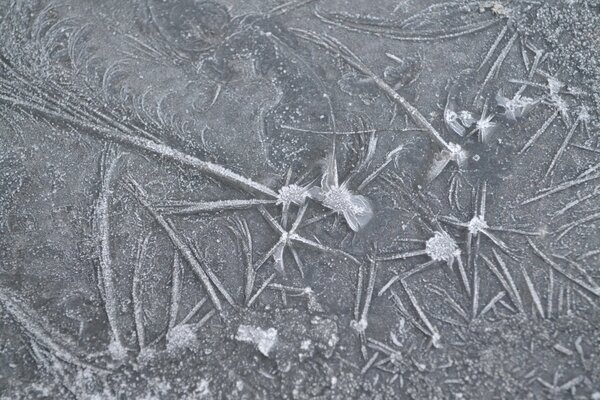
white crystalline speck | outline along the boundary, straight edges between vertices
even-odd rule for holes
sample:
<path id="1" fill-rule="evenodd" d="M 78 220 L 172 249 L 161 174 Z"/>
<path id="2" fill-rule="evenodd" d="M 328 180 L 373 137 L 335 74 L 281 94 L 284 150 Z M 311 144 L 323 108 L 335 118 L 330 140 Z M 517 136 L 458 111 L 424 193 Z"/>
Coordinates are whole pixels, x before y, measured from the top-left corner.
<path id="1" fill-rule="evenodd" d="M 449 261 L 458 255 L 460 251 L 454 239 L 444 232 L 435 232 L 434 236 L 427 240 L 426 245 L 426 252 L 432 260 L 439 261 Z"/>
<path id="2" fill-rule="evenodd" d="M 279 190 L 277 204 L 286 203 L 293 203 L 297 205 L 302 205 L 305 201 L 308 196 L 308 192 L 306 188 L 295 184 L 289 184 L 291 185 L 284 186 Z"/>
<path id="3" fill-rule="evenodd" d="M 469 221 L 468 229 L 470 233 L 474 235 L 478 234 L 481 230 L 488 228 L 488 226 L 486 222 L 481 218 L 477 216 L 473 218 L 472 218 L 470 222 Z"/>
<path id="4" fill-rule="evenodd" d="M 472 113 L 468 111 L 460 111 L 458 115 L 459 118 L 463 126 L 468 127 L 470 127 L 474 122 L 475 124 L 476 120 Z"/>
<path id="5" fill-rule="evenodd" d="M 496 97 L 497 102 L 500 107 L 504 108 L 506 116 L 513 120 L 521 117 L 537 102 L 534 99 L 524 96 L 517 94 L 511 99 L 506 98 L 499 93 Z"/>
<path id="6" fill-rule="evenodd" d="M 558 94 L 561 89 L 564 85 L 562 82 L 555 78 L 551 77 L 549 78 L 548 79 L 548 86 L 550 93 L 551 96 L 554 96 Z"/>
<path id="7" fill-rule="evenodd" d="M 444 115 L 446 122 L 452 122 L 456 121 L 458 117 L 457 113 L 451 110 L 447 110 Z"/>
<path id="8" fill-rule="evenodd" d="M 457 134 L 461 136 L 464 136 L 465 132 L 465 128 L 458 122 L 459 117 L 457 113 L 451 110 L 447 109 L 446 111 L 445 109 L 444 115 L 445 121 L 449 128 Z"/>
<path id="9" fill-rule="evenodd" d="M 323 206 L 342 214 L 352 230 L 358 231 L 368 224 L 373 215 L 373 210 L 369 200 L 365 197 L 361 195 L 357 195 L 348 190 L 345 185 L 329 187 L 326 191 L 321 191 L 320 198 Z"/>
<path id="10" fill-rule="evenodd" d="M 246 325 L 240 325 L 235 338 L 240 341 L 254 344 L 263 355 L 268 356 L 270 352 L 277 342 L 277 330 L 270 328 L 266 330 L 260 329 L 262 328 Z"/>
<path id="11" fill-rule="evenodd" d="M 456 144 L 451 142 L 447 144 L 450 152 L 451 159 L 458 163 L 461 166 L 468 157 L 468 153 L 458 144 Z"/>
<path id="12" fill-rule="evenodd" d="M 361 207 L 353 202 L 353 195 L 348 189 L 343 186 L 340 186 L 332 188 L 324 194 L 323 203 L 324 206 L 338 212 L 349 211 L 347 212 L 359 213 L 362 211 Z"/>

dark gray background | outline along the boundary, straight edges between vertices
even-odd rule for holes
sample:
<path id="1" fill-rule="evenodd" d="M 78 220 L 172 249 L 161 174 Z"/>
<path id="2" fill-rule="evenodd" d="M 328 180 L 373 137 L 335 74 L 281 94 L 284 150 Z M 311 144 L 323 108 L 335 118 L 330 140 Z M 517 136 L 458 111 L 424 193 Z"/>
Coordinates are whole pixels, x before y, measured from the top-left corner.
<path id="1" fill-rule="evenodd" d="M 0 399 L 76 398 L 80 399 L 403 398 L 425 399 L 540 398 L 600 399 L 598 284 L 600 250 L 598 105 L 600 101 L 600 21 L 598 1 L 495 1 L 438 3 L 429 1 L 194 1 L 0 1 Z M 197 246 L 196 260 L 219 280 L 234 305 L 218 292 L 222 310 L 216 310 L 203 284 L 164 229 L 131 192 L 131 179 L 144 189 L 149 206 L 166 217 L 169 203 L 271 198 L 268 194 L 255 193 L 164 153 L 174 148 L 198 160 L 210 161 L 277 192 L 290 180 L 314 188 L 303 220 L 328 213 L 327 203 L 316 194 L 331 159 L 333 130 L 339 182 L 346 182 L 352 196 L 358 195 L 358 184 L 387 161 L 386 167 L 359 193 L 370 201 L 374 217 L 356 233 L 340 212 L 298 230 L 299 235 L 328 249 L 294 243 L 304 276 L 287 246 L 283 254 L 284 274 L 271 256 L 257 272 L 252 295 L 269 279 L 271 284 L 248 307 L 245 294 L 249 253 L 255 264 L 269 252 L 280 236 L 254 206 L 240 209 L 167 216 L 186 247 Z M 372 298 L 367 294 L 374 259 L 386 254 L 423 250 L 427 240 L 442 229 L 456 241 L 471 292 L 466 291 L 457 262 L 439 261 L 378 297 L 378 292 L 392 278 L 429 261 L 431 253 L 393 261 L 376 261 Z M 478 134 L 461 138 L 444 120 L 444 110 L 469 111 L 478 120 L 485 103 L 496 127 L 484 143 Z M 384 87 L 397 91 L 448 142 L 460 144 L 467 154 L 461 164 L 451 161 L 432 182 L 427 175 L 447 154 L 442 145 Z M 510 230 L 480 232 L 469 248 L 468 229 L 448 222 L 469 222 L 476 214 L 484 186 L 486 193 L 486 223 Z M 514 120 L 501 101 L 518 93 L 528 98 Z M 354 306 L 360 292 L 359 313 L 370 298 L 365 334 L 358 333 Z M 347 46 L 363 66 L 361 70 L 346 61 L 340 46 Z M 141 136 L 163 147 L 155 152 L 130 140 Z M 279 221 L 284 208 L 280 203 L 263 207 Z M 183 318 L 206 296 L 202 309 L 187 322 Z M 173 286 L 179 287 L 178 313 L 172 313 Z M 240 237 L 245 222 L 252 240 L 251 250 Z M 539 139 L 525 152 L 520 149 L 540 131 Z M 300 207 L 289 206 L 289 228 Z M 307 291 L 288 289 L 285 300 L 277 284 Z M 556 93 L 548 84 L 559 81 Z"/>

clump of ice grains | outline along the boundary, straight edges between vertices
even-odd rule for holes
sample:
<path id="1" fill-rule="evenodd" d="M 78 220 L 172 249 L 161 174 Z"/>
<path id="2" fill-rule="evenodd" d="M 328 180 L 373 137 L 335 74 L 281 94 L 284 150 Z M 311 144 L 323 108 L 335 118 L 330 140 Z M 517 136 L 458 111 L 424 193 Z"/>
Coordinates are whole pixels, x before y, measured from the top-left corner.
<path id="1" fill-rule="evenodd" d="M 451 261 L 460 255 L 460 250 L 455 240 L 446 233 L 444 232 L 435 232 L 433 237 L 427 240 L 426 245 L 426 253 L 432 260 L 449 262 Z"/>
<path id="2" fill-rule="evenodd" d="M 248 325 L 239 325 L 236 336 L 236 340 L 252 344 L 264 355 L 268 357 L 277 342 L 277 329 L 271 328 L 264 330 L 261 328 Z"/>

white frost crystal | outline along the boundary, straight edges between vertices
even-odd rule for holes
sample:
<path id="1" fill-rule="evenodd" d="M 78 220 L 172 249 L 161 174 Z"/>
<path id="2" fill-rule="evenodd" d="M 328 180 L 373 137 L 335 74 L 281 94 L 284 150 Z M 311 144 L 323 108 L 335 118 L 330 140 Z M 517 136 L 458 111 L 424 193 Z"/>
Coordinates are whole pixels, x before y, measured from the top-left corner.
<path id="1" fill-rule="evenodd" d="M 454 239 L 444 232 L 435 232 L 434 236 L 427 240 L 426 245 L 426 252 L 432 260 L 439 261 L 450 261 L 460 254 L 460 250 Z"/>
<path id="2" fill-rule="evenodd" d="M 270 352 L 277 342 L 277 329 L 271 328 L 264 330 L 260 328 L 247 325 L 240 325 L 235 338 L 240 341 L 254 344 L 262 354 L 268 357 Z"/>
<path id="3" fill-rule="evenodd" d="M 369 222 L 373 216 L 373 209 L 369 200 L 364 196 L 356 194 L 349 190 L 347 186 L 347 182 L 339 183 L 336 160 L 334 154 L 328 163 L 327 167 L 322 176 L 320 188 L 314 187 L 309 190 L 310 197 L 335 212 L 342 215 L 351 229 L 356 232 L 365 227 Z"/>
<path id="4" fill-rule="evenodd" d="M 497 104 L 504 109 L 504 114 L 510 119 L 514 121 L 521 117 L 531 109 L 537 102 L 537 101 L 531 98 L 517 94 L 511 99 L 505 97 L 499 92 L 496 97 Z"/>
<path id="5" fill-rule="evenodd" d="M 350 228 L 356 232 L 366 226 L 373 216 L 373 210 L 370 202 L 365 196 L 354 194 L 347 188 L 345 184 L 337 185 L 330 185 L 324 182 L 319 193 L 315 194 L 314 198 L 321 201 L 322 205 L 338 213 L 343 215 Z"/>
<path id="6" fill-rule="evenodd" d="M 468 229 L 471 234 L 476 235 L 481 231 L 488 228 L 488 225 L 485 220 L 478 216 L 472 218 L 470 222 L 469 221 Z"/>
<path id="7" fill-rule="evenodd" d="M 448 143 L 450 159 L 456 162 L 459 166 L 461 165 L 465 162 L 468 157 L 468 153 L 458 144 L 456 144 L 451 142 L 449 143 Z"/>
<path id="8" fill-rule="evenodd" d="M 291 185 L 283 186 L 279 191 L 277 200 L 277 204 L 291 204 L 302 205 L 306 200 L 309 195 L 307 188 L 294 184 L 289 184 Z"/>

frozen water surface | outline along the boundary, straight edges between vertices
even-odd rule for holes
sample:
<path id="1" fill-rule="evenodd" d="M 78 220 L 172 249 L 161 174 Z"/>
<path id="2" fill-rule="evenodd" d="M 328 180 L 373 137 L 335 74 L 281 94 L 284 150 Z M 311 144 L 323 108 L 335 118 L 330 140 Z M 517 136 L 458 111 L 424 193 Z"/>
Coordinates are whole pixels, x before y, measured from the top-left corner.
<path id="1" fill-rule="evenodd" d="M 35 0 L 0 0 L 0 399 L 386 399 L 600 399 L 600 34 L 600 5 L 597 0 L 510 1 L 218 0 L 57 1 Z"/>

